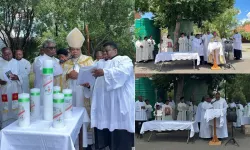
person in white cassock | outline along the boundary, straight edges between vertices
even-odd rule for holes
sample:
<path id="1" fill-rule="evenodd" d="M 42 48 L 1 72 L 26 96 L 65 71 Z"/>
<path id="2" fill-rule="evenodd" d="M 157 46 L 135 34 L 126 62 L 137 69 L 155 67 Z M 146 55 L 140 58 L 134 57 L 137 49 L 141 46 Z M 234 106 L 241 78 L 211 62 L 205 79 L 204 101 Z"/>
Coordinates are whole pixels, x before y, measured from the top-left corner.
<path id="1" fill-rule="evenodd" d="M 215 97 L 216 98 L 212 100 L 212 104 L 214 109 L 222 109 L 223 111 L 224 116 L 223 117 L 223 123 L 222 127 L 216 126 L 216 131 L 218 139 L 219 138 L 227 138 L 228 136 L 227 121 L 226 114 L 227 116 L 227 110 L 228 106 L 226 101 L 225 99 L 220 97 L 220 93 L 218 92 L 217 92 Z M 220 125 L 220 118 L 216 118 L 216 123 L 217 121 Z M 212 120 L 211 120 L 212 122 L 214 121 Z"/>
<path id="2" fill-rule="evenodd" d="M 210 126 L 210 122 L 207 122 L 205 118 L 204 117 L 207 109 L 213 109 L 213 105 L 211 103 L 211 97 L 210 99 L 207 95 L 205 98 L 205 100 L 201 105 L 201 112 L 200 117 L 201 115 L 200 122 L 200 128 L 199 137 L 202 138 L 212 138 L 212 126 Z"/>
<path id="3" fill-rule="evenodd" d="M 160 105 L 156 105 L 156 108 L 154 112 L 153 113 L 155 117 L 155 120 L 162 120 L 163 114 L 162 107 Z"/>
<path id="4" fill-rule="evenodd" d="M 155 103 L 154 108 L 155 110 L 156 108 L 156 106 L 159 105 L 161 109 L 164 104 L 162 101 L 162 99 L 163 98 L 159 97 L 157 102 Z"/>
<path id="5" fill-rule="evenodd" d="M 96 79 L 95 84 L 93 88 L 92 94 L 91 117 L 91 126 L 95 131 L 95 148 L 98 149 L 109 147 L 110 150 L 130 150 L 134 145 L 135 119 L 135 79 L 132 60 L 126 56 L 122 56 L 118 55 L 118 49 L 117 45 L 113 42 L 108 42 L 103 45 L 104 49 L 107 53 L 109 60 L 108 66 L 107 64 L 105 68 L 94 69 L 92 72 Z M 91 89 L 90 84 L 85 82 L 84 86 Z"/>
<path id="6" fill-rule="evenodd" d="M 172 108 L 169 102 L 169 100 L 166 100 L 166 102 L 162 107 L 163 114 L 162 115 L 162 120 L 173 120 L 172 115 Z"/>
<path id="7" fill-rule="evenodd" d="M 166 43 L 167 47 L 167 52 L 173 52 L 173 44 L 174 46 L 173 41 L 170 36 L 171 35 L 167 35 L 167 40 L 166 41 L 167 45 Z"/>
<path id="8" fill-rule="evenodd" d="M 165 52 L 164 49 L 163 45 L 164 47 L 163 43 L 163 39 L 161 39 L 160 43 L 158 45 L 158 54 L 162 52 Z"/>
<path id="9" fill-rule="evenodd" d="M 237 30 L 234 31 L 235 33 L 233 37 L 233 42 L 234 56 L 236 60 L 240 60 L 242 57 L 242 37 L 240 33 L 239 34 Z"/>
<path id="10" fill-rule="evenodd" d="M 153 109 L 151 104 L 150 104 L 148 99 L 145 100 L 146 103 L 146 107 L 147 119 L 149 122 L 152 118 L 152 113 Z"/>
<path id="11" fill-rule="evenodd" d="M 188 42 L 187 38 L 186 38 L 184 33 L 182 33 L 181 36 L 178 41 L 179 45 L 179 52 L 187 52 L 188 48 L 187 46 Z"/>
<path id="12" fill-rule="evenodd" d="M 169 97 L 169 103 L 172 109 L 172 117 L 174 121 L 176 118 L 176 105 L 173 99 L 171 98 L 173 97 Z"/>
<path id="13" fill-rule="evenodd" d="M 244 112 L 244 108 L 242 104 L 240 104 L 240 101 L 236 101 L 236 110 L 237 118 L 237 122 L 235 123 L 234 124 L 235 127 L 241 127 L 241 120 L 243 116 Z"/>
<path id="14" fill-rule="evenodd" d="M 144 59 L 142 59 L 143 53 L 143 46 L 142 41 L 140 36 L 139 39 L 135 42 L 136 52 L 136 62 L 140 62 Z"/>
<path id="15" fill-rule="evenodd" d="M 184 121 L 186 121 L 187 117 L 187 113 L 188 107 L 184 102 L 184 97 L 182 97 L 181 96 L 180 101 L 177 106 L 178 113 L 177 118 L 177 120 Z"/>
<path id="16" fill-rule="evenodd" d="M 148 38 L 149 50 L 149 58 L 150 60 L 154 59 L 154 55 L 153 54 L 155 43 L 156 45 L 155 41 L 151 35 L 149 40 Z"/>
<path id="17" fill-rule="evenodd" d="M 207 31 L 207 33 L 202 36 L 202 38 L 204 45 L 204 60 L 206 64 L 208 60 L 208 45 L 210 41 L 213 36 L 210 32 L 211 31 Z"/>
<path id="18" fill-rule="evenodd" d="M 22 87 L 22 92 L 26 93 L 30 93 L 29 75 L 31 70 L 31 65 L 29 61 L 23 58 L 23 51 L 21 50 L 16 50 L 15 53 L 15 57 L 18 62 L 20 73 L 20 75 L 22 78 L 23 84 L 22 82 L 21 89 Z"/>
<path id="19" fill-rule="evenodd" d="M 150 49 L 147 37 L 144 37 L 144 40 L 142 42 L 143 50 L 142 54 L 143 52 L 142 56 L 142 60 L 145 62 L 147 62 L 148 61 L 150 56 L 149 55 Z"/>
<path id="20" fill-rule="evenodd" d="M 250 117 L 250 102 L 248 102 L 244 108 L 244 117 Z"/>
<path id="21" fill-rule="evenodd" d="M 201 101 L 198 105 L 195 116 L 195 122 L 198 123 L 198 126 L 200 130 L 201 115 L 202 109 L 202 105 L 205 100 L 205 97 L 203 97 Z"/>
<path id="22" fill-rule="evenodd" d="M 2 56 L 3 58 L 4 59 L 0 60 L 0 89 L 1 99 L 0 104 L 1 108 L 0 113 L 2 120 L 0 120 L 2 122 L 2 128 L 3 128 L 11 123 L 17 119 L 18 107 L 18 93 L 21 93 L 21 86 L 23 82 L 20 73 L 18 62 L 16 59 L 13 59 L 13 54 L 10 48 L 6 47 L 2 48 Z"/>
<path id="23" fill-rule="evenodd" d="M 198 53 L 200 57 L 201 63 L 202 64 L 203 64 L 204 58 L 204 52 L 203 48 L 204 48 L 202 40 L 200 39 L 200 35 L 198 34 L 195 35 L 197 36 L 193 39 L 192 46 L 192 51 Z"/>
<path id="24" fill-rule="evenodd" d="M 35 88 L 39 88 L 41 91 L 41 105 L 43 105 L 43 93 L 44 91 L 42 83 L 43 84 L 42 78 L 43 80 L 43 64 L 45 61 L 46 60 L 52 60 L 53 62 L 53 68 L 54 82 L 54 86 L 59 86 L 59 82 L 58 84 L 57 79 L 63 72 L 61 65 L 60 67 L 59 60 L 53 56 L 57 55 L 56 54 L 56 43 L 52 40 L 47 40 L 43 43 L 43 47 L 44 55 L 38 57 L 36 61 L 34 63 L 34 70 L 33 70 L 35 74 Z"/>
<path id="25" fill-rule="evenodd" d="M 194 121 L 195 120 L 195 116 L 197 108 L 197 106 L 191 102 L 188 104 L 186 105 L 188 105 L 187 118 L 188 121 Z"/>
<path id="26" fill-rule="evenodd" d="M 141 125 L 142 127 L 143 122 L 146 122 L 147 120 L 146 105 L 147 104 L 143 101 L 142 96 L 139 96 L 137 101 L 135 103 L 135 120 L 136 134 L 139 135 L 140 135 Z"/>

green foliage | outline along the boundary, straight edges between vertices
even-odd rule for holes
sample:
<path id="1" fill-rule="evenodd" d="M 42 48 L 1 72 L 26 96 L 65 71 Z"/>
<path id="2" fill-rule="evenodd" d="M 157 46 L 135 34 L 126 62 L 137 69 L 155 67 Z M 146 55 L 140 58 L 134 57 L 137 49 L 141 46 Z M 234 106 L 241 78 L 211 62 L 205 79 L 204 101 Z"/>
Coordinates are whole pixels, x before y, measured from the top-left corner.
<path id="1" fill-rule="evenodd" d="M 228 9 L 223 13 L 213 19 L 212 20 L 211 22 L 207 21 L 206 20 L 203 24 L 203 32 L 210 31 L 214 31 L 218 32 L 221 37 L 231 37 L 233 34 L 233 29 L 235 29 L 237 25 L 238 22 L 236 17 L 239 12 L 239 10 L 234 8 L 229 8 L 231 9 Z"/>
<path id="2" fill-rule="evenodd" d="M 142 12 L 152 12 L 155 16 L 154 20 L 160 25 L 163 27 L 167 27 L 174 26 L 176 23 L 178 16 L 180 16 L 180 19 L 186 19 L 198 24 L 198 27 L 201 27 L 202 23 L 202 21 L 206 21 L 206 20 L 210 21 L 216 16 L 217 16 L 222 13 L 228 8 L 229 8 L 233 7 L 234 1 L 235 0 L 219 0 L 221 1 L 215 0 L 163 0 L 165 1 L 159 0 L 136 0 L 135 3 L 136 10 L 140 10 Z"/>

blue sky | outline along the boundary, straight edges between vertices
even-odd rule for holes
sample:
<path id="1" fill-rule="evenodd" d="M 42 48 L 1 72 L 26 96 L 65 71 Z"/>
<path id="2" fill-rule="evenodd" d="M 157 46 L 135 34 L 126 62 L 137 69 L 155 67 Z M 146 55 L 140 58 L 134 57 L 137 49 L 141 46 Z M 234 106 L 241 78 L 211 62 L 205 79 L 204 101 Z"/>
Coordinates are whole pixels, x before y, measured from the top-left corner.
<path id="1" fill-rule="evenodd" d="M 249 20 L 250 22 L 250 0 L 236 0 L 235 7 L 240 10 L 240 12 L 238 16 L 237 15 L 238 20 L 242 23 L 246 21 L 247 20 Z M 146 13 L 141 17 L 146 18 L 152 18 L 153 14 L 151 13 Z"/>

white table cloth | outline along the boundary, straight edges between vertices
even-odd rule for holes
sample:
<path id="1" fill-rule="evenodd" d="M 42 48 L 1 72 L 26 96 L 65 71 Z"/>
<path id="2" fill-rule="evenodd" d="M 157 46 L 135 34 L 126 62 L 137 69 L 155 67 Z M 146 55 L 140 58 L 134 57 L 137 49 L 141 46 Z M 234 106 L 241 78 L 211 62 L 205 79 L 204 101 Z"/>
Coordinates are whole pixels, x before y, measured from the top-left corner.
<path id="1" fill-rule="evenodd" d="M 65 127 L 61 129 L 56 129 L 52 127 L 52 121 L 45 121 L 40 119 L 35 121 L 31 121 L 31 125 L 29 127 L 21 128 L 18 125 L 18 120 L 3 129 L 1 135 L 1 150 L 75 150 L 74 143 L 75 143 L 79 133 L 80 133 L 80 128 L 83 126 L 84 137 L 83 135 L 84 142 L 83 144 L 86 148 L 87 144 L 87 130 L 86 128 L 89 123 L 89 118 L 87 112 L 85 108 L 75 107 L 73 109 L 73 118 L 65 120 Z"/>
<path id="2" fill-rule="evenodd" d="M 215 118 L 218 118 L 219 122 L 217 120 L 216 123 L 216 127 L 222 127 L 224 123 L 224 121 L 227 121 L 225 120 L 224 120 L 223 116 L 226 115 L 224 110 L 222 109 L 207 109 L 204 116 L 204 118 L 208 123 L 210 120 L 210 125 L 214 126 L 212 125 L 214 125 L 212 120 Z"/>
<path id="3" fill-rule="evenodd" d="M 198 54 L 199 53 L 189 52 L 184 53 L 182 52 L 163 52 L 158 54 L 157 53 L 155 60 L 155 64 L 156 64 L 162 61 L 164 62 L 165 61 L 169 61 L 173 60 L 171 61 L 180 60 L 197 60 L 197 65 L 200 65 L 200 58 Z"/>
<path id="4" fill-rule="evenodd" d="M 173 131 L 182 130 L 190 130 L 190 137 L 192 138 L 194 136 L 195 132 L 199 132 L 198 125 L 191 121 L 169 121 L 153 120 L 155 121 L 144 122 L 142 125 L 142 127 L 140 133 L 142 134 L 146 131 L 155 131 L 159 132 L 166 131 L 170 131 L 175 130 Z"/>
<path id="5" fill-rule="evenodd" d="M 250 117 L 244 117 L 244 115 L 241 119 L 241 125 L 250 125 Z"/>

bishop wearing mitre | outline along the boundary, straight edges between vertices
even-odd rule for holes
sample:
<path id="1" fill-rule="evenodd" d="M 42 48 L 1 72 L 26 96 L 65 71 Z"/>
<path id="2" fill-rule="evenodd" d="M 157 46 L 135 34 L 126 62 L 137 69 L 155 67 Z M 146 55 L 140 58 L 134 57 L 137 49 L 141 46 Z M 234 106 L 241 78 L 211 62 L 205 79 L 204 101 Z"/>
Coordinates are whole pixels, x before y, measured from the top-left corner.
<path id="1" fill-rule="evenodd" d="M 216 31 L 215 33 L 214 31 L 213 36 L 210 40 L 209 44 L 208 45 L 208 63 L 209 63 L 213 64 L 214 62 L 214 58 L 215 60 L 218 65 L 223 64 L 227 63 L 226 62 L 223 49 L 221 37 L 220 39 L 219 35 L 218 37 Z"/>
<path id="2" fill-rule="evenodd" d="M 81 49 L 82 46 L 85 40 L 85 39 L 82 33 L 76 28 L 74 28 L 68 35 L 66 39 L 68 44 L 71 57 L 71 58 L 64 63 L 63 68 L 63 74 L 62 78 L 63 88 L 67 88 L 72 89 L 73 93 L 73 106 L 84 106 L 83 103 L 84 94 L 83 91 L 83 87 L 79 85 L 77 85 L 77 80 L 79 71 L 81 67 L 87 66 L 91 66 L 93 63 L 92 57 L 88 56 L 82 54 Z"/>
<path id="3" fill-rule="evenodd" d="M 88 56 L 82 54 L 81 49 L 85 40 L 85 39 L 82 33 L 76 28 L 74 28 L 68 35 L 66 39 L 68 44 L 71 58 L 64 63 L 62 67 L 63 67 L 63 74 L 60 82 L 64 89 L 66 88 L 68 89 L 72 89 L 72 95 L 73 97 L 72 102 L 73 106 L 80 107 L 85 107 L 88 113 L 89 116 L 90 114 L 91 105 L 89 100 L 85 99 L 84 92 L 84 87 L 80 85 L 77 84 L 77 80 L 79 71 L 81 67 L 87 66 L 91 66 L 93 63 L 92 57 Z M 86 147 L 88 143 L 92 144 L 92 139 L 90 130 L 88 135 L 89 135 L 88 139 L 87 140 L 87 135 L 83 135 L 83 146 Z"/>

